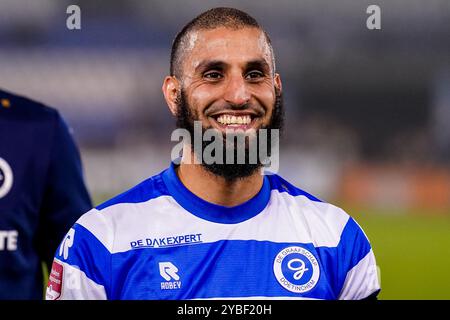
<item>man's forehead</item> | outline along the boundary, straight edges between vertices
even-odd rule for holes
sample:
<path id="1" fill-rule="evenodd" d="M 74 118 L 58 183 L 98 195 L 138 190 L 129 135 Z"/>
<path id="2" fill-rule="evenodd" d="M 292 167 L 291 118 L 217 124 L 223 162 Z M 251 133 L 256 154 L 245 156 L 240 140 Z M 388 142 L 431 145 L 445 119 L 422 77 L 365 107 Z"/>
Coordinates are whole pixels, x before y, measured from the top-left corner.
<path id="1" fill-rule="evenodd" d="M 265 59 L 270 66 L 272 58 L 272 52 L 263 31 L 259 29 L 250 27 L 236 28 L 219 27 L 214 29 L 204 29 L 191 31 L 186 38 L 184 56 L 185 54 L 185 62 L 191 64 L 195 69 L 204 59 L 219 60 L 225 61 L 228 60 L 248 60 Z"/>

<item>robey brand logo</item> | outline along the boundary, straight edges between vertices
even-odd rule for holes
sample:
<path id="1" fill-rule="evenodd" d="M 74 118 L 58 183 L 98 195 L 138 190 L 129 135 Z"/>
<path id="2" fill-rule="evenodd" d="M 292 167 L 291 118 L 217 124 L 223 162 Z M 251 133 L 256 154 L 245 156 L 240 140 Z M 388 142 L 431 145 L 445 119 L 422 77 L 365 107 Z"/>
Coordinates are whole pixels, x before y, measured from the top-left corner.
<path id="1" fill-rule="evenodd" d="M 74 240 L 75 233 L 75 229 L 71 228 L 66 235 L 60 247 L 59 251 L 59 255 L 64 257 L 65 261 L 68 258 L 69 254 L 69 248 L 72 247 Z"/>
<path id="2" fill-rule="evenodd" d="M 180 277 L 178 274 L 179 269 L 171 262 L 159 262 L 159 270 L 161 277 L 165 279 L 167 281 L 161 282 L 161 290 L 170 290 L 179 289 L 181 288 L 181 284 Z M 171 280 L 175 280 L 176 281 L 171 281 Z"/>

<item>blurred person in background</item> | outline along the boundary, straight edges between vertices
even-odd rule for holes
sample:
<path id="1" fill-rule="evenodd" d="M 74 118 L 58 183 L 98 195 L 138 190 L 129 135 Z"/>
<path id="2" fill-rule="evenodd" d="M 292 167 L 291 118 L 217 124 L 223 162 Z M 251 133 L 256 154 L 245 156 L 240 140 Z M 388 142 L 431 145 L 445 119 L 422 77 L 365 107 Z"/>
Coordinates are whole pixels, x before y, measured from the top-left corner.
<path id="1" fill-rule="evenodd" d="M 173 162 L 168 169 L 148 179 L 126 192 L 100 205 L 83 215 L 69 231 L 56 253 L 47 289 L 47 299 L 194 299 L 227 298 L 361 299 L 375 298 L 380 290 L 374 253 L 366 236 L 357 223 L 341 209 L 324 202 L 294 186 L 276 174 L 261 175 L 262 159 L 255 163 L 225 163 L 221 161 L 209 163 L 199 161 L 209 142 L 196 149 L 192 141 L 185 145 L 180 163 Z M 217 132 L 224 154 L 243 146 L 248 161 L 251 151 L 244 142 L 228 145 L 228 133 L 265 129 L 281 130 L 283 121 L 283 111 L 281 79 L 275 68 L 275 60 L 270 39 L 257 21 L 246 13 L 232 8 L 214 8 L 203 13 L 186 25 L 176 37 L 172 47 L 170 76 L 165 78 L 163 92 L 171 113 L 176 117 L 178 128 L 184 129 L 195 139 L 195 125 Z M 191 163 L 195 157 L 200 163 Z"/>
<path id="2" fill-rule="evenodd" d="M 0 299 L 43 299 L 43 277 L 42 262 L 49 271 L 56 248 L 67 230 L 85 211 L 91 208 L 91 200 L 83 180 L 81 160 L 78 149 L 68 128 L 58 112 L 54 109 L 24 97 L 0 90 Z"/>

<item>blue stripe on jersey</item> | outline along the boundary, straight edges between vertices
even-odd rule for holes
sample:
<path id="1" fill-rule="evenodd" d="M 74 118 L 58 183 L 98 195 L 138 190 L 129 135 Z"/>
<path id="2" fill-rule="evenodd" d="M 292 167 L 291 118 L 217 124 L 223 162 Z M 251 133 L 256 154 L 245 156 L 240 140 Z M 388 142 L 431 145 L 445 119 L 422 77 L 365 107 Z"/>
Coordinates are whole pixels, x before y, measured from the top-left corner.
<path id="1" fill-rule="evenodd" d="M 338 260 L 341 261 L 338 268 L 339 282 L 340 289 L 342 289 L 348 271 L 358 264 L 369 252 L 371 250 L 371 246 L 367 238 L 359 226 L 354 219 L 350 217 L 341 235 L 340 242 L 338 246 L 339 250 L 339 255 Z"/>
<path id="2" fill-rule="evenodd" d="M 55 257 L 61 261 L 77 267 L 86 274 L 87 277 L 96 283 L 105 287 L 107 294 L 110 290 L 111 268 L 111 254 L 103 244 L 88 230 L 77 222 L 72 228 L 75 229 L 72 246 L 68 250 L 68 255 L 67 259 L 64 259 L 63 255 L 60 255 L 60 247 L 64 246 L 65 238 L 62 242 L 56 252 Z"/>
<path id="3" fill-rule="evenodd" d="M 162 182 L 161 174 L 158 174 L 144 181 L 127 191 L 111 199 L 96 207 L 97 210 L 102 210 L 113 205 L 121 203 L 138 203 L 143 202 L 162 196 L 166 195 L 170 195 L 163 181 Z"/>
<path id="4" fill-rule="evenodd" d="M 281 250 L 292 245 L 301 246 L 307 249 L 317 257 L 321 255 L 312 244 L 284 243 L 276 243 L 267 241 L 245 240 L 223 240 L 212 243 L 205 243 L 181 247 L 140 249 L 114 254 L 113 257 L 115 286 L 111 295 L 111 299 L 194 299 L 262 296 L 273 297 L 304 297 L 324 299 L 336 299 L 335 292 L 326 279 L 326 274 L 322 271 L 317 285 L 310 291 L 300 295 L 287 290 L 278 283 L 274 275 L 273 267 L 274 259 Z M 166 281 L 159 273 L 159 262 L 169 262 L 177 266 L 182 288 L 174 290 L 161 290 L 161 283 Z"/>
<path id="5" fill-rule="evenodd" d="M 170 168 L 162 173 L 162 177 L 172 197 L 185 209 L 191 213 L 203 219 L 217 223 L 232 224 L 241 222 L 249 219 L 255 216 L 263 210 L 269 202 L 270 196 L 270 182 L 265 175 L 263 182 L 263 186 L 256 196 L 240 205 L 232 207 L 227 207 L 214 204 L 206 201 L 197 196 L 187 189 L 179 179 L 175 170 L 175 166 L 172 162 Z"/>
<path id="6" fill-rule="evenodd" d="M 370 243 L 360 228 L 356 223 L 353 218 L 350 217 L 341 235 L 340 241 L 337 247 L 320 247 L 318 248 L 320 259 L 326 268 L 325 273 L 330 277 L 329 281 L 333 284 L 334 293 L 337 297 L 342 289 L 348 272 L 364 258 L 368 254 L 371 249 Z"/>
<path id="7" fill-rule="evenodd" d="M 277 175 L 268 175 L 270 182 L 272 191 L 273 190 L 277 190 L 280 192 L 286 192 L 291 195 L 294 196 L 298 196 L 302 195 L 313 201 L 319 202 L 323 202 L 321 200 L 310 194 L 294 186 L 290 183 L 279 176 Z"/>
<path id="8" fill-rule="evenodd" d="M 370 244 L 367 238 L 359 226 L 354 219 L 350 217 L 342 233 L 339 245 L 339 247 L 347 249 L 344 251 L 342 251 L 343 258 L 342 260 L 347 262 L 347 266 L 343 266 L 343 268 L 349 270 L 358 264 L 361 259 L 364 258 L 371 248 Z"/>

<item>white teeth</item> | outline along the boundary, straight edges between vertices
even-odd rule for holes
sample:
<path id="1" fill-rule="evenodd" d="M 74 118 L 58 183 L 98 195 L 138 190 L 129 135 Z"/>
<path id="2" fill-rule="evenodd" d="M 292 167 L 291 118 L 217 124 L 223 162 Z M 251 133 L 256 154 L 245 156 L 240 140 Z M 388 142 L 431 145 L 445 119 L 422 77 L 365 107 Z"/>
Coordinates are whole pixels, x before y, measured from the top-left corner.
<path id="1" fill-rule="evenodd" d="M 250 124 L 251 120 L 251 117 L 248 115 L 243 116 L 225 115 L 220 115 L 217 119 L 218 122 L 224 125 L 246 125 Z"/>

